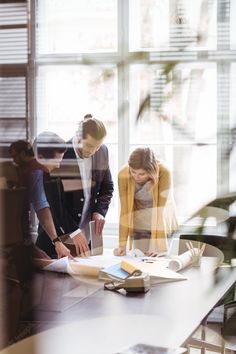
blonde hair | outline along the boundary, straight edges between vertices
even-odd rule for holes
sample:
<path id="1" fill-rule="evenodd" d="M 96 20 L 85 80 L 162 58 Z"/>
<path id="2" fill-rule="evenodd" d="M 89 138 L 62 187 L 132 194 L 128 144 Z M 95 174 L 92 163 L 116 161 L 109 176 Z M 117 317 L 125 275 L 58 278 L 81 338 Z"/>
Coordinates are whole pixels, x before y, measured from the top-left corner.
<path id="1" fill-rule="evenodd" d="M 128 166 L 135 170 L 140 169 L 141 169 L 145 170 L 148 174 L 153 184 L 158 182 L 158 178 L 159 170 L 158 163 L 155 156 L 154 152 L 149 148 L 136 148 L 131 154 L 128 161 Z"/>

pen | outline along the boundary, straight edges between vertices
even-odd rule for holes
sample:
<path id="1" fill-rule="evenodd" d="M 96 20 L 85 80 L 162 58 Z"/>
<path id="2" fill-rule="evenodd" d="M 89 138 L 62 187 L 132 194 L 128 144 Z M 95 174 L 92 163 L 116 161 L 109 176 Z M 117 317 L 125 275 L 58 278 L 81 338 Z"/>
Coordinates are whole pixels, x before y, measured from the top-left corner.
<path id="1" fill-rule="evenodd" d="M 193 248 L 190 243 L 191 242 L 186 242 L 186 245 L 192 256 L 194 256 Z"/>
<path id="2" fill-rule="evenodd" d="M 206 245 L 207 244 L 203 244 L 200 250 L 200 255 L 201 257 L 205 249 Z"/>
<path id="3" fill-rule="evenodd" d="M 197 255 L 193 246 L 192 242 L 190 240 L 189 244 L 190 243 L 192 249 L 193 255 L 193 256 L 197 256 Z"/>
<path id="4" fill-rule="evenodd" d="M 201 243 L 199 241 L 198 244 L 198 248 L 197 246 L 198 250 L 198 255 L 200 256 L 201 247 Z"/>

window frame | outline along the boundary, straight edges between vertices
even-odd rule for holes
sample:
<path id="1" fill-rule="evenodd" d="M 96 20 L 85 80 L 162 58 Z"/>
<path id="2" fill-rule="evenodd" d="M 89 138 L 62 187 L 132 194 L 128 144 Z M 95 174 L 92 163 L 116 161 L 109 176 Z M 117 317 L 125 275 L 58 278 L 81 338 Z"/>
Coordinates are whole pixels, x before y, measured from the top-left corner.
<path id="1" fill-rule="evenodd" d="M 34 49 L 34 82 L 31 86 L 35 88 L 35 81 L 39 66 L 51 64 L 56 65 L 85 64 L 89 62 L 93 65 L 101 65 L 112 64 L 117 66 L 118 72 L 118 159 L 118 169 L 127 162 L 127 158 L 130 148 L 129 101 L 129 65 L 136 64 L 157 64 L 170 63 L 173 59 L 165 60 L 169 51 L 153 52 L 141 51 L 139 56 L 134 52 L 129 52 L 129 1 L 125 0 L 117 0 L 117 17 L 118 51 L 115 53 L 91 53 L 60 55 L 41 55 L 37 57 Z M 225 104 L 230 93 L 230 88 L 225 85 L 225 78 L 230 82 L 230 63 L 236 61 L 236 50 L 230 48 L 230 37 L 228 41 L 224 41 L 222 22 L 226 27 L 230 26 L 229 19 L 225 14 L 220 12 L 222 6 L 226 6 L 224 0 L 217 0 L 217 46 L 215 50 L 205 50 L 199 49 L 186 51 L 185 56 L 179 55 L 180 62 L 188 63 L 193 61 L 193 56 L 198 61 L 203 61 L 216 63 L 217 69 L 217 143 L 217 189 L 216 194 L 217 196 L 230 191 L 229 181 L 230 179 L 230 161 L 225 159 L 226 153 L 230 144 L 230 106 Z M 33 108 L 35 120 L 31 128 L 32 136 L 36 136 L 37 132 L 37 94 L 34 90 L 34 96 L 31 104 Z M 113 236 L 118 234 L 118 223 L 114 224 L 107 223 L 105 233 Z M 31 0 L 32 4 L 32 10 L 37 9 L 37 0 Z M 36 33 L 32 30 L 34 41 L 36 44 Z M 123 108 L 122 113 L 122 119 L 119 111 Z M 173 55 L 181 53 L 176 50 Z M 228 111 L 222 109 L 222 107 L 227 107 Z M 125 60 L 128 64 L 124 65 Z"/>

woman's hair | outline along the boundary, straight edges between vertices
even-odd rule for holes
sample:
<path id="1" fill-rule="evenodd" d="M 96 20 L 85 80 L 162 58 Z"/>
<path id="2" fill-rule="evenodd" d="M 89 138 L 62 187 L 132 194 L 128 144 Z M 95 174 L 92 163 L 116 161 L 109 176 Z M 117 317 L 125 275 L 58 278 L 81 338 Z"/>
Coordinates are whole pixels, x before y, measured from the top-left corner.
<path id="1" fill-rule="evenodd" d="M 128 166 L 135 170 L 140 169 L 141 169 L 145 170 L 148 174 L 153 183 L 156 183 L 158 180 L 158 165 L 154 152 L 149 148 L 136 148 L 131 154 L 128 161 Z"/>

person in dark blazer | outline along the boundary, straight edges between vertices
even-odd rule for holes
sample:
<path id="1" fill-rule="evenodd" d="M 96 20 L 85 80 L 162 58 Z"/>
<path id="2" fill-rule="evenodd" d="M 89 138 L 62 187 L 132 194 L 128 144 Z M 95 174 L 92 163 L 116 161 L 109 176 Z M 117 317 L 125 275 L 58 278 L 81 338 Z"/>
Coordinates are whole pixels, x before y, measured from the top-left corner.
<path id="1" fill-rule="evenodd" d="M 64 156 L 61 166 L 61 171 L 60 175 L 63 176 L 63 180 L 65 191 L 67 208 L 73 218 L 77 223 L 79 229 L 70 235 L 76 248 L 77 253 L 89 255 L 89 246 L 90 238 L 88 225 L 91 220 L 95 220 L 95 229 L 97 234 L 101 234 L 105 223 L 105 218 L 113 193 L 113 183 L 109 165 L 108 149 L 103 143 L 106 133 L 106 128 L 102 122 L 88 114 L 84 118 L 79 124 L 78 130 L 73 138 L 67 143 L 67 150 Z"/>

